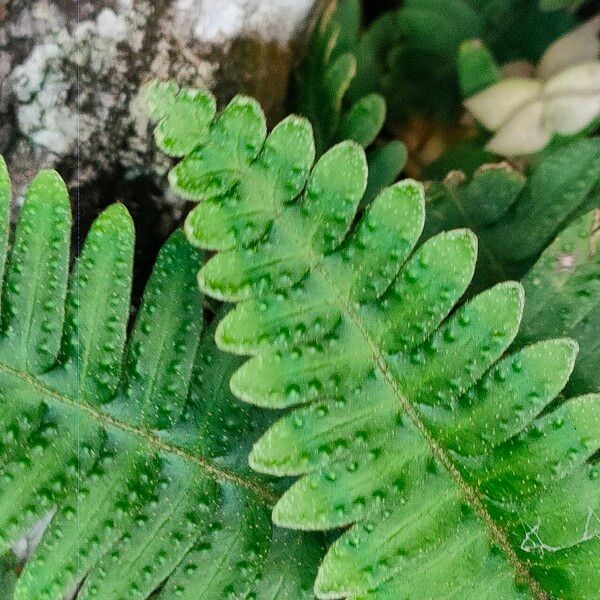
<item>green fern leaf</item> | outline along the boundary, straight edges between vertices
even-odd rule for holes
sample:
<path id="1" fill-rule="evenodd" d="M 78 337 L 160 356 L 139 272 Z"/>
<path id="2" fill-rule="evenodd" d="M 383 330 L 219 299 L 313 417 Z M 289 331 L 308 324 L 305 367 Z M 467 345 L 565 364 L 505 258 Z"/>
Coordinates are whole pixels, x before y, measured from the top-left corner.
<path id="1" fill-rule="evenodd" d="M 523 279 L 528 298 L 518 343 L 537 341 L 552 335 L 567 335 L 576 339 L 580 346 L 580 354 L 568 389 L 573 393 L 600 390 L 600 371 L 596 368 L 597 340 L 600 335 L 600 320 L 596 317 L 599 298 L 600 267 L 596 250 L 597 210 L 600 205 L 600 139 L 594 138 L 573 142 L 541 159 L 527 179 L 504 165 L 488 165 L 477 172 L 467 181 L 459 174 L 453 173 L 442 183 L 433 184 L 428 191 L 428 217 L 425 228 L 426 237 L 432 236 L 450 227 L 469 227 L 477 233 L 481 246 L 480 257 L 473 287 L 477 289 L 511 277 Z M 549 246 L 554 237 L 567 226 L 566 230 Z M 544 252 L 536 266 L 531 264 Z M 579 216 L 579 221 L 569 226 Z"/>
<path id="2" fill-rule="evenodd" d="M 169 83 L 159 86 L 149 86 L 147 93 L 147 99 L 151 118 L 162 121 L 160 126 L 155 129 L 156 138 L 162 150 L 169 155 L 177 157 L 184 156 L 192 150 L 198 142 L 204 140 L 208 132 L 208 127 L 215 115 L 216 109 L 216 103 L 214 98 L 189 89 L 180 89 L 173 83 Z M 177 114 L 172 110 L 177 106 Z"/>
<path id="3" fill-rule="evenodd" d="M 70 237 L 70 210 L 66 187 L 56 172 L 43 170 L 30 185 L 12 241 L 2 301 L 2 332 L 0 343 L 0 552 L 5 552 L 45 515 L 53 515 L 49 527 L 16 583 L 8 573 L 0 579 L 5 598 L 17 600 L 58 600 L 81 585 L 78 597 L 111 600 L 122 598 L 199 598 L 310 598 L 320 547 L 309 538 L 271 529 L 268 509 L 276 497 L 270 486 L 243 466 L 255 423 L 231 396 L 226 383 L 240 361 L 215 349 L 212 329 L 202 334 L 200 297 L 194 276 L 202 258 L 177 231 L 161 250 L 128 341 L 126 340 L 134 240 L 133 224 L 123 205 L 111 205 L 94 223 L 69 279 L 68 272 Z M 1 265 L 6 249 L 10 185 L 4 162 L 0 161 Z M 172 148 L 184 149 L 181 140 L 169 134 L 162 139 Z"/>
<path id="4" fill-rule="evenodd" d="M 16 570 L 18 567 L 18 560 L 12 554 L 8 554 L 0 559 L 0 598 L 8 599 L 13 597 L 14 589 L 17 582 L 17 575 Z"/>
<path id="5" fill-rule="evenodd" d="M 527 597 L 598 598 L 598 471 L 592 459 L 600 444 L 600 396 L 591 394 L 552 405 L 568 378 L 576 355 L 576 343 L 563 339 L 541 342 L 502 358 L 517 333 L 523 307 L 522 286 L 508 282 L 487 290 L 449 316 L 472 279 L 477 251 L 476 237 L 465 228 L 436 235 L 415 250 L 425 219 L 423 187 L 409 180 L 384 190 L 354 226 L 356 212 L 368 180 L 364 151 L 355 142 L 342 142 L 323 155 L 310 171 L 314 153 L 309 123 L 296 117 L 286 118 L 265 139 L 260 110 L 246 98 L 235 98 L 212 124 L 209 138 L 174 168 L 170 177 L 176 191 L 201 202 L 189 216 L 185 229 L 194 245 L 223 249 L 200 269 L 199 282 L 206 294 L 238 304 L 219 324 L 215 337 L 220 348 L 252 356 L 232 376 L 231 388 L 239 398 L 258 406 L 290 410 L 255 444 L 249 459 L 254 469 L 275 475 L 300 477 L 274 506 L 274 523 L 307 531 L 350 527 L 331 547 L 320 568 L 315 590 L 320 598 L 523 598 Z M 230 147 L 248 149 L 242 163 Z M 227 187 L 214 184 L 228 172 Z"/>

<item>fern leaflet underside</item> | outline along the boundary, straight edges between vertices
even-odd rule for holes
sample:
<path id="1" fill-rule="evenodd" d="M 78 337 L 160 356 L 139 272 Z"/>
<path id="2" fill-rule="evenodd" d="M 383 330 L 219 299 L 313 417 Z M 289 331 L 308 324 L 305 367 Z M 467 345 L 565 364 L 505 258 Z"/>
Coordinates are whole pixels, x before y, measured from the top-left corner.
<path id="1" fill-rule="evenodd" d="M 177 231 L 161 250 L 128 341 L 126 334 L 131 283 L 134 237 L 132 220 L 122 205 L 111 205 L 94 223 L 70 277 L 68 273 L 71 216 L 66 188 L 55 171 L 42 171 L 31 184 L 11 243 L 2 302 L 2 334 L 0 343 L 0 543 L 4 552 L 43 516 L 52 515 L 51 523 L 8 597 L 23 600 L 59 600 L 80 586 L 78 597 L 110 600 L 153 597 L 169 599 L 241 599 L 312 598 L 312 583 L 320 555 L 318 545 L 309 538 L 271 529 L 268 510 L 276 497 L 270 485 L 244 467 L 249 437 L 256 423 L 228 391 L 227 380 L 240 361 L 215 349 L 211 329 L 202 334 L 201 302 L 194 275 L 202 258 Z M 2 267 L 7 250 L 10 185 L 3 161 L 0 172 Z"/>
<path id="2" fill-rule="evenodd" d="M 251 356 L 231 378 L 232 391 L 247 403 L 288 411 L 255 445 L 249 458 L 254 469 L 274 475 L 300 477 L 274 506 L 274 523 L 290 528 L 320 530 L 349 527 L 330 548 L 319 570 L 315 591 L 320 598 L 389 599 L 442 598 L 599 598 L 599 470 L 593 459 L 600 444 L 600 398 L 593 394 L 556 401 L 572 370 L 578 346 L 568 339 L 543 341 L 503 357 L 517 333 L 523 308 L 523 292 L 519 283 L 500 283 L 453 311 L 473 276 L 477 251 L 476 237 L 466 229 L 441 233 L 417 247 L 425 218 L 423 188 L 410 180 L 385 189 L 354 223 L 368 177 L 364 152 L 355 142 L 339 143 L 312 165 L 315 154 L 310 124 L 298 117 L 285 118 L 267 137 L 263 113 L 252 99 L 237 97 L 219 114 L 194 108 L 209 103 L 209 95 L 156 83 L 149 95 L 160 146 L 172 155 L 185 157 L 169 175 L 175 192 L 200 202 L 185 222 L 188 239 L 199 247 L 220 251 L 199 272 L 200 289 L 213 297 L 237 304 L 217 326 L 216 343 L 227 351 Z M 182 127 L 180 104 L 189 110 L 186 126 L 193 143 L 179 148 L 175 126 Z"/>

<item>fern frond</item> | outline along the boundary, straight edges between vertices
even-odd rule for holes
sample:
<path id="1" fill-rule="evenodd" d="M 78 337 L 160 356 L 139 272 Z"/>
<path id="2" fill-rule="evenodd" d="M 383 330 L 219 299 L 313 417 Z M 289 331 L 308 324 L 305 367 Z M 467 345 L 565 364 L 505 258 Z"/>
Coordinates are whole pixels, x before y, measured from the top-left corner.
<path id="1" fill-rule="evenodd" d="M 273 515 L 276 524 L 310 531 L 350 527 L 330 548 L 315 583 L 320 598 L 543 598 L 549 595 L 566 599 L 598 598 L 598 470 L 592 459 L 600 444 L 600 396 L 590 395 L 552 404 L 568 379 L 577 352 L 576 343 L 563 339 L 542 342 L 502 357 L 516 336 L 523 307 L 523 291 L 519 283 L 501 283 L 452 312 L 473 276 L 477 251 L 476 237 L 465 228 L 439 234 L 416 248 L 425 218 L 424 188 L 412 180 L 385 189 L 355 225 L 355 216 L 368 179 L 364 150 L 351 141 L 332 147 L 311 169 L 314 153 L 310 124 L 299 117 L 287 117 L 266 137 L 261 110 L 248 98 L 235 98 L 213 122 L 206 143 L 198 145 L 170 174 L 175 191 L 201 202 L 189 216 L 185 229 L 194 245 L 222 250 L 201 268 L 198 281 L 206 294 L 238 304 L 219 324 L 215 336 L 221 349 L 252 356 L 233 376 L 230 385 L 238 397 L 257 406 L 290 410 L 255 445 L 250 456 L 251 466 L 266 473 L 301 477 L 276 504 Z"/>
<path id="2" fill-rule="evenodd" d="M 427 194 L 428 217 L 425 227 L 426 238 L 450 227 L 471 227 L 479 237 L 481 250 L 473 287 L 477 289 L 511 277 L 520 278 L 529 270 L 523 281 L 527 298 L 519 344 L 543 339 L 551 335 L 567 335 L 576 339 L 580 346 L 580 354 L 568 389 L 574 393 L 600 390 L 600 374 L 595 364 L 600 326 L 596 306 L 599 302 L 600 265 L 596 250 L 597 211 L 600 206 L 600 139 L 594 138 L 572 142 L 541 159 L 527 179 L 505 165 L 489 165 L 479 170 L 468 181 L 455 172 L 442 183 L 431 184 Z M 567 226 L 554 243 L 549 245 L 555 236 Z M 533 268 L 533 263 L 543 251 L 544 255 Z M 580 221 L 570 225 L 579 216 Z"/>
<path id="3" fill-rule="evenodd" d="M 57 173 L 43 170 L 31 184 L 12 241 L 4 287 L 0 344 L 0 544 L 3 553 L 46 514 L 53 514 L 50 525 L 17 581 L 7 576 L 0 579 L 8 597 L 17 600 L 60 600 L 80 585 L 79 599 L 160 598 L 311 598 L 312 583 L 319 559 L 319 546 L 311 539 L 271 529 L 268 508 L 276 497 L 270 486 L 243 466 L 253 429 L 257 427 L 228 391 L 227 381 L 240 360 L 216 350 L 211 329 L 202 334 L 201 302 L 194 275 L 202 258 L 177 231 L 161 249 L 130 336 L 126 341 L 134 240 L 133 223 L 123 205 L 112 205 L 95 221 L 69 278 L 68 271 L 71 220 L 67 190 Z M 7 240 L 10 185 L 4 162 L 0 161 L 0 262 L 3 266 Z M 186 143 L 177 138 L 172 147 L 182 149 Z"/>

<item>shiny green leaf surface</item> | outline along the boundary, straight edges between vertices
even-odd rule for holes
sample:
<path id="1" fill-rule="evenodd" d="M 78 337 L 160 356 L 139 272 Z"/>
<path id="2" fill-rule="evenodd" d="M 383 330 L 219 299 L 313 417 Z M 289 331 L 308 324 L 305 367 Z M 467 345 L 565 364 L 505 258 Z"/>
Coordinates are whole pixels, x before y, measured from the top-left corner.
<path id="1" fill-rule="evenodd" d="M 600 184 L 600 140 L 592 138 L 572 142 L 540 159 L 527 178 L 503 164 L 489 165 L 479 170 L 469 180 L 456 173 L 450 174 L 443 183 L 432 184 L 428 191 L 425 235 L 430 236 L 451 227 L 471 227 L 480 237 L 480 255 L 473 286 L 475 290 L 510 277 L 520 278 L 527 293 L 522 327 L 516 343 L 520 346 L 556 335 L 573 337 L 579 344 L 580 352 L 568 388 L 571 393 L 594 392 L 600 390 L 600 374 L 598 359 L 598 341 L 600 337 L 600 266 L 597 249 L 600 199 L 598 188 Z"/>
<path id="2" fill-rule="evenodd" d="M 106 209 L 93 224 L 69 278 L 68 271 L 70 236 L 70 206 L 65 186 L 56 172 L 44 170 L 31 184 L 14 235 L 8 259 L 0 341 L 0 547 L 3 554 L 43 518 L 51 521 L 29 559 L 22 565 L 1 565 L 0 594 L 6 600 L 60 600 L 79 588 L 79 599 L 160 598 L 246 599 L 311 598 L 321 548 L 315 539 L 273 529 L 268 515 L 276 495 L 269 484 L 244 466 L 251 439 L 265 416 L 243 410 L 229 392 L 227 381 L 241 360 L 217 350 L 213 342 L 214 326 L 203 333 L 201 301 L 195 277 L 202 255 L 186 242 L 183 232 L 176 231 L 161 249 L 129 336 L 126 332 L 129 318 L 134 238 L 133 224 L 125 207 L 115 204 Z M 0 163 L 0 214 L 5 216 L 0 244 L 6 249 L 10 187 L 4 163 Z M 238 144 L 237 114 L 224 129 L 232 132 L 232 141 Z M 240 156 L 248 151 L 238 145 Z"/>
<path id="3" fill-rule="evenodd" d="M 315 589 L 319 598 L 598 598 L 596 538 L 555 535 L 564 520 L 581 526 L 586 506 L 594 510 L 599 489 L 592 459 L 599 446 L 598 394 L 556 401 L 573 368 L 578 345 L 567 339 L 548 341 L 505 355 L 518 332 L 524 306 L 523 286 L 513 282 L 500 283 L 455 309 L 474 275 L 478 240 L 465 228 L 437 234 L 418 246 L 425 219 L 425 195 L 421 184 L 407 180 L 381 192 L 358 219 L 355 214 L 367 184 L 364 151 L 355 143 L 343 142 L 325 153 L 310 171 L 301 170 L 307 184 L 293 195 L 271 194 L 269 211 L 260 211 L 261 235 L 244 236 L 255 202 L 264 200 L 265 179 L 276 180 L 272 173 L 288 173 L 293 164 L 307 165 L 307 145 L 294 143 L 298 133 L 286 131 L 290 154 L 273 160 L 270 172 L 264 170 L 270 137 L 242 170 L 235 169 L 236 181 L 226 192 L 208 197 L 212 212 L 201 211 L 208 198 L 200 192 L 197 216 L 186 225 L 189 239 L 200 246 L 207 230 L 214 248 L 223 239 L 225 248 L 201 268 L 198 281 L 205 294 L 237 303 L 216 328 L 217 344 L 225 350 L 251 356 L 231 377 L 231 390 L 244 401 L 262 407 L 288 410 L 255 444 L 249 457 L 252 468 L 273 475 L 298 477 L 272 511 L 275 524 L 299 530 L 347 529 L 331 546 L 318 572 Z M 542 544 L 528 543 L 542 523 L 528 521 L 534 514 L 545 515 L 544 530 L 557 543 L 550 554 Z M 211 175 L 188 167 L 186 157 L 173 171 L 191 184 Z M 571 480 L 586 494 L 571 510 L 562 499 Z M 225 225 L 211 216 L 231 204 L 240 216 Z M 494 204 L 481 209 L 482 222 L 494 215 Z M 211 139 L 219 140 L 218 117 L 211 129 Z M 209 145 L 198 145 L 193 154 L 210 154 Z M 524 182 L 515 177 L 510 187 L 516 194 Z"/>

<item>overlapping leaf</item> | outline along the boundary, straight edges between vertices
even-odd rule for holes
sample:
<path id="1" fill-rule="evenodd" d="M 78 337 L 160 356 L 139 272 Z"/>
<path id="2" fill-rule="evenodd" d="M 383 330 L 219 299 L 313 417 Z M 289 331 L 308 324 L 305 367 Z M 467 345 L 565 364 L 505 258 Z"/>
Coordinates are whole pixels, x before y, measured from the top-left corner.
<path id="1" fill-rule="evenodd" d="M 126 341 L 133 252 L 133 225 L 124 207 L 113 204 L 94 223 L 70 277 L 68 271 L 71 217 L 66 188 L 55 172 L 43 171 L 31 183 L 11 245 L 2 301 L 2 333 L 0 337 L 0 544 L 4 553 L 32 526 L 49 514 L 53 515 L 48 529 L 17 580 L 8 574 L 0 578 L 7 600 L 59 600 L 81 586 L 78 597 L 116 600 L 120 598 L 230 598 L 310 598 L 320 550 L 310 539 L 271 529 L 268 508 L 275 495 L 267 484 L 244 467 L 249 437 L 256 423 L 229 393 L 226 382 L 240 360 L 215 350 L 210 329 L 203 335 L 201 305 L 194 274 L 200 263 L 200 256 L 177 231 L 161 250 L 130 335 Z M 9 181 L 3 161 L 0 165 L 1 267 L 8 247 Z M 177 137 L 171 147 L 185 148 L 185 142 Z"/>
<path id="2" fill-rule="evenodd" d="M 491 165 L 484 167 L 467 180 L 459 173 L 453 173 L 442 183 L 432 184 L 428 191 L 428 216 L 425 229 L 427 238 L 448 228 L 468 226 L 476 232 L 480 240 L 480 255 L 473 288 L 479 289 L 510 277 L 522 279 L 528 295 L 519 343 L 539 340 L 552 335 L 569 335 L 579 341 L 580 353 L 569 388 L 576 393 L 600 390 L 600 376 L 595 361 L 597 342 L 600 335 L 600 320 L 596 317 L 599 295 L 600 271 L 596 249 L 597 211 L 600 206 L 600 139 L 577 140 L 550 154 L 537 164 L 527 179 L 505 165 Z M 544 254 L 534 268 L 533 263 L 544 250 Z M 568 227 L 551 245 L 556 234 Z"/>
<path id="3" fill-rule="evenodd" d="M 523 290 L 518 283 L 499 284 L 452 312 L 474 274 L 477 239 L 466 229 L 440 233 L 416 248 L 425 217 L 423 188 L 410 180 L 384 190 L 355 225 L 356 212 L 367 182 L 364 150 L 350 141 L 334 146 L 312 167 L 314 147 L 310 125 L 298 117 L 285 118 L 267 137 L 260 107 L 247 98 L 236 98 L 208 127 L 208 136 L 170 173 L 174 190 L 200 202 L 185 224 L 190 241 L 200 247 L 223 250 L 202 267 L 198 280 L 205 293 L 238 304 L 217 326 L 216 340 L 223 349 L 252 356 L 233 376 L 230 387 L 242 400 L 264 407 L 289 410 L 255 445 L 249 458 L 254 469 L 268 473 L 301 477 L 278 501 L 273 514 L 276 524 L 299 529 L 349 528 L 330 548 L 316 578 L 316 594 L 323 598 L 545 598 L 597 598 L 599 594 L 598 471 L 593 458 L 600 444 L 600 396 L 591 395 L 555 402 L 572 369 L 577 347 L 566 338 L 542 342 L 502 357 L 516 336 L 523 307 Z"/>
<path id="4" fill-rule="evenodd" d="M 381 95 L 374 92 L 355 97 L 352 103 L 347 100 L 346 93 L 357 72 L 357 59 L 355 55 L 361 27 L 361 10 L 359 0 L 342 0 L 337 3 L 331 3 L 322 16 L 311 40 L 306 56 L 296 75 L 294 91 L 294 109 L 310 120 L 313 126 L 317 155 L 321 154 L 335 143 L 350 138 L 366 148 L 372 145 L 380 133 L 386 116 L 386 103 Z M 370 168 L 369 187 L 365 196 L 369 201 L 384 187 L 395 181 L 406 163 L 406 148 L 400 141 L 390 141 L 370 148 L 367 155 Z"/>

